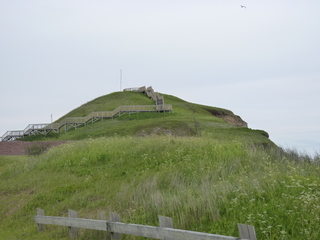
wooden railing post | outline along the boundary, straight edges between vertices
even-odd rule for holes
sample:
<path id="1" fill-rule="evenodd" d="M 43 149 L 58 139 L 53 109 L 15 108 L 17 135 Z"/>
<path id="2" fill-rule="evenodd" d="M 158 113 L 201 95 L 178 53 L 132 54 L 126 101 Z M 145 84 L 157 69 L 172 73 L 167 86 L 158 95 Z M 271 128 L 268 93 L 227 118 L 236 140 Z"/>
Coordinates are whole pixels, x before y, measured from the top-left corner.
<path id="1" fill-rule="evenodd" d="M 121 222 L 120 217 L 120 215 L 114 212 L 110 212 L 110 222 Z M 120 233 L 112 232 L 110 233 L 111 237 L 111 240 L 119 240 L 121 238 L 121 234 Z"/>
<path id="2" fill-rule="evenodd" d="M 173 223 L 172 218 L 162 216 L 158 216 L 159 220 L 159 226 L 163 228 L 173 228 Z M 170 240 L 172 239 L 168 237 L 164 237 L 163 240 Z"/>
<path id="3" fill-rule="evenodd" d="M 40 216 L 45 216 L 44 212 L 45 211 L 39 208 L 37 208 L 37 215 Z M 44 224 L 38 224 L 38 231 L 43 231 L 44 229 Z"/>
<path id="4" fill-rule="evenodd" d="M 238 222 L 237 226 L 238 224 L 238 229 L 240 238 L 252 240 L 257 240 L 255 231 L 254 226 L 242 224 L 240 224 Z"/>
<path id="5" fill-rule="evenodd" d="M 78 232 L 78 228 L 74 227 L 69 227 L 69 230 L 70 238 L 73 239 L 77 236 Z M 68 217 L 71 218 L 77 218 L 77 212 L 69 209 L 68 212 Z"/>

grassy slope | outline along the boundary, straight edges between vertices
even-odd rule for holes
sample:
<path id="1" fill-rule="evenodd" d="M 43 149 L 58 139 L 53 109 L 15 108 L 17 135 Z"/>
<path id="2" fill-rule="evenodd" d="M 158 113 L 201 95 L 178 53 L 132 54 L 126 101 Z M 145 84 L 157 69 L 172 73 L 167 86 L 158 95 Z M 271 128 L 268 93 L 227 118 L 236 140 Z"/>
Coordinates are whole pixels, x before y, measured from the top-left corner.
<path id="1" fill-rule="evenodd" d="M 208 232 L 224 235 L 238 236 L 236 223 L 244 223 L 254 225 L 259 239 L 319 239 L 320 209 L 319 203 L 320 191 L 319 164 L 306 161 L 294 154 L 286 153 L 274 148 L 263 150 L 242 141 L 215 140 L 209 137 L 180 137 L 158 136 L 141 138 L 133 137 L 114 137 L 82 140 L 61 146 L 37 157 L 0 157 L 0 210 L 2 214 L 0 221 L 0 236 L 4 239 L 68 239 L 67 229 L 59 226 L 47 226 L 44 232 L 38 233 L 32 220 L 38 206 L 43 209 L 47 215 L 66 216 L 68 208 L 78 211 L 81 218 L 100 218 L 99 211 L 115 211 L 122 215 L 122 222 L 152 225 L 158 225 L 157 215 L 172 217 L 176 228 Z M 82 229 L 79 239 L 105 239 L 100 233 Z M 140 239 L 128 236 L 124 239 Z"/>
<path id="2" fill-rule="evenodd" d="M 320 235 L 317 229 L 320 223 L 319 190 L 319 165 L 292 153 L 283 152 L 276 148 L 263 131 L 236 127 L 226 123 L 222 119 L 212 116 L 212 112 L 233 115 L 227 110 L 189 103 L 173 96 L 165 95 L 165 103 L 173 105 L 173 113 L 150 113 L 126 115 L 116 119 L 98 122 L 69 132 L 51 136 L 51 138 L 78 140 L 51 150 L 37 157 L 8 157 L 0 156 L 0 210 L 2 214 L 0 220 L 0 236 L 4 239 L 68 239 L 68 233 L 66 228 L 55 226 L 47 226 L 44 232 L 38 233 L 32 219 L 37 207 L 43 208 L 47 215 L 66 216 L 68 208 L 78 211 L 81 218 L 100 218 L 99 211 L 114 211 L 120 213 L 123 221 L 140 224 L 158 225 L 157 215 L 172 217 L 176 228 L 208 232 L 225 235 L 238 236 L 236 223 L 247 223 L 255 226 L 259 239 L 318 239 Z M 119 101 L 121 105 L 142 104 L 154 104 L 151 100 L 139 93 L 114 93 L 94 100 L 69 113 L 68 116 L 83 116 L 93 111 L 113 110 Z M 161 136 L 133 137 L 143 132 L 151 133 L 157 128 L 170 130 L 173 136 Z M 79 239 L 105 239 L 103 235 L 94 231 L 82 230 Z M 265 149 L 259 147 L 266 144 L 272 147 Z M 125 239 L 139 239 L 126 236 Z"/>
<path id="3" fill-rule="evenodd" d="M 65 117 L 84 117 L 92 112 L 99 111 L 111 111 L 115 109 L 121 105 L 154 105 L 154 101 L 144 96 L 145 95 L 134 92 L 116 92 L 100 97 L 86 103 L 70 112 L 56 121 L 57 123 Z"/>

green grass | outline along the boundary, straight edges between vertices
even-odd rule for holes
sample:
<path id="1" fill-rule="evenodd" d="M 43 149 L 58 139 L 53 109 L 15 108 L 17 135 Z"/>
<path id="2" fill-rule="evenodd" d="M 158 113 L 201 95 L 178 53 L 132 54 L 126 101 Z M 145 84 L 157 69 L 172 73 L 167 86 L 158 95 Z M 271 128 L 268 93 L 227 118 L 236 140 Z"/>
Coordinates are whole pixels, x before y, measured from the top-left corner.
<path id="1" fill-rule="evenodd" d="M 319 200 L 320 194 L 319 161 L 312 161 L 306 156 L 301 156 L 293 151 L 284 151 L 272 146 L 266 149 L 234 139 L 230 141 L 206 137 L 172 137 L 168 136 L 144 137 L 116 137 L 88 139 L 70 143 L 50 150 L 43 155 L 30 157 L 0 157 L 0 209 L 2 213 L 0 220 L 0 234 L 5 239 L 68 239 L 67 229 L 59 226 L 46 226 L 45 231 L 38 233 L 36 226 L 32 219 L 37 207 L 44 209 L 46 215 L 59 216 L 67 216 L 67 209 L 77 210 L 80 218 L 100 218 L 100 211 L 119 213 L 123 222 L 158 226 L 157 215 L 172 217 L 175 228 L 206 232 L 224 235 L 238 236 L 236 224 L 243 223 L 255 226 L 258 239 L 319 239 L 320 209 Z M 91 230 L 81 230 L 79 239 L 105 239 L 101 233 Z M 123 239 L 141 239 L 126 235 Z"/>

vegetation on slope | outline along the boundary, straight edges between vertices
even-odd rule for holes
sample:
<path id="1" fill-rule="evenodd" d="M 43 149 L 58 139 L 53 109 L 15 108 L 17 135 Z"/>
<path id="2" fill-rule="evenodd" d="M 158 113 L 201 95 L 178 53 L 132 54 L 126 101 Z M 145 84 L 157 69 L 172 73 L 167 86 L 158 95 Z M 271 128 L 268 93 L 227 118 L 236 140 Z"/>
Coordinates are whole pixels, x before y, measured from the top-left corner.
<path id="1" fill-rule="evenodd" d="M 127 91 L 128 92 L 116 92 L 103 96 L 97 98 L 84 104 L 70 112 L 56 121 L 56 122 L 60 122 L 63 118 L 68 117 L 82 117 L 86 116 L 92 112 L 101 111 L 112 111 L 119 106 L 124 105 L 154 105 L 154 100 L 150 99 L 145 95 L 140 93 Z"/>
<path id="2" fill-rule="evenodd" d="M 68 229 L 58 226 L 46 226 L 45 231 L 39 233 L 33 219 L 37 206 L 45 210 L 46 215 L 59 216 L 67 216 L 67 208 L 78 211 L 79 217 L 97 219 L 101 217 L 100 211 L 115 211 L 121 215 L 122 222 L 151 225 L 158 225 L 157 215 L 172 217 L 176 228 L 207 232 L 224 235 L 238 236 L 236 224 L 243 223 L 255 226 L 258 239 L 319 239 L 320 210 L 319 199 L 320 172 L 319 161 L 313 161 L 306 156 L 300 156 L 294 152 L 286 151 L 271 147 L 263 150 L 242 140 L 215 139 L 209 136 L 198 137 L 149 136 L 145 137 L 116 137 L 89 139 L 73 142 L 50 150 L 45 154 L 35 157 L 0 157 L 0 209 L 2 214 L 0 220 L 0 234 L 3 239 L 69 239 Z M 105 239 L 105 234 L 90 230 L 81 230 L 79 239 Z M 124 236 L 124 239 L 141 239 L 133 236 Z"/>
<path id="3" fill-rule="evenodd" d="M 230 111 L 225 109 L 190 103 L 173 96 L 164 94 L 165 104 L 171 104 L 173 107 L 173 113 L 158 113 L 154 112 L 127 114 L 121 116 L 117 116 L 113 119 L 106 119 L 93 124 L 89 123 L 85 126 L 80 127 L 75 130 L 72 129 L 65 132 L 61 129 L 59 134 L 52 133 L 46 136 L 41 135 L 26 137 L 20 140 L 29 141 L 54 140 L 78 140 L 85 139 L 89 137 L 94 138 L 98 137 L 127 136 L 162 135 L 185 136 L 198 136 L 212 132 L 211 137 L 218 138 L 222 135 L 230 136 L 232 138 L 241 136 L 247 140 L 251 140 L 261 144 L 274 144 L 268 139 L 268 135 L 265 131 L 259 130 L 253 130 L 246 127 L 238 127 L 225 121 L 224 118 L 228 117 L 245 126 L 246 124 L 241 118 L 235 115 Z M 113 110 L 120 105 L 152 105 L 155 103 L 143 94 L 135 92 L 118 92 L 100 97 L 83 105 L 64 116 L 56 121 L 58 122 L 66 117 L 80 117 L 85 116 L 94 111 L 108 111 Z"/>

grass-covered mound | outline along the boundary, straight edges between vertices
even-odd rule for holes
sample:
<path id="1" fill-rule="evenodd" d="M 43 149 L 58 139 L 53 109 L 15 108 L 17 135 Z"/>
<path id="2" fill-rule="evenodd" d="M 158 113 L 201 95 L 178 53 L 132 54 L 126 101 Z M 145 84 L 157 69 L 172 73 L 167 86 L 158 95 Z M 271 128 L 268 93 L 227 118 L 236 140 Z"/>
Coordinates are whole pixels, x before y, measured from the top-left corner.
<path id="1" fill-rule="evenodd" d="M 35 157 L 0 157 L 0 209 L 2 214 L 0 218 L 0 235 L 2 239 L 69 239 L 68 229 L 58 226 L 46 226 L 45 231 L 38 233 L 36 224 L 32 221 L 37 207 L 44 208 L 46 215 L 59 216 L 67 216 L 67 208 L 78 211 L 79 218 L 101 218 L 99 211 L 114 211 L 120 214 L 123 222 L 150 225 L 158 225 L 157 215 L 167 216 L 173 218 L 175 228 L 206 232 L 224 235 L 238 236 L 236 223 L 243 223 L 255 226 L 258 239 L 320 239 L 319 226 L 320 207 L 319 202 L 320 171 L 319 162 L 298 155 L 294 152 L 286 152 L 273 147 L 261 150 L 257 145 L 236 137 L 223 139 L 210 137 L 213 132 L 201 137 L 148 136 L 144 137 L 114 137 L 82 140 L 55 148 L 42 155 Z M 103 235 L 92 230 L 81 230 L 79 239 L 106 239 Z M 140 239 L 132 236 L 124 236 L 124 239 Z"/>
<path id="2" fill-rule="evenodd" d="M 172 136 L 200 136 L 208 134 L 217 139 L 222 139 L 238 137 L 261 144 L 274 145 L 268 138 L 268 134 L 264 131 L 260 130 L 253 130 L 246 127 L 246 123 L 238 116 L 234 115 L 232 111 L 225 109 L 191 103 L 183 100 L 174 96 L 162 94 L 165 100 L 165 104 L 171 104 L 173 109 L 172 113 L 145 112 L 141 113 L 127 114 L 120 116 L 116 116 L 112 119 L 107 119 L 101 120 L 92 124 L 89 122 L 84 126 L 79 127 L 76 129 L 71 129 L 65 132 L 63 127 L 60 129 L 60 133 L 50 133 L 48 136 L 38 135 L 21 138 L 20 140 L 27 141 L 73 140 L 79 140 L 89 138 L 121 136 L 171 135 Z M 75 109 L 59 119 L 55 122 L 61 121 L 64 117 L 83 117 L 94 111 L 110 111 L 121 105 L 154 105 L 154 101 L 150 99 L 142 93 L 134 92 L 115 92 L 95 99 Z"/>

